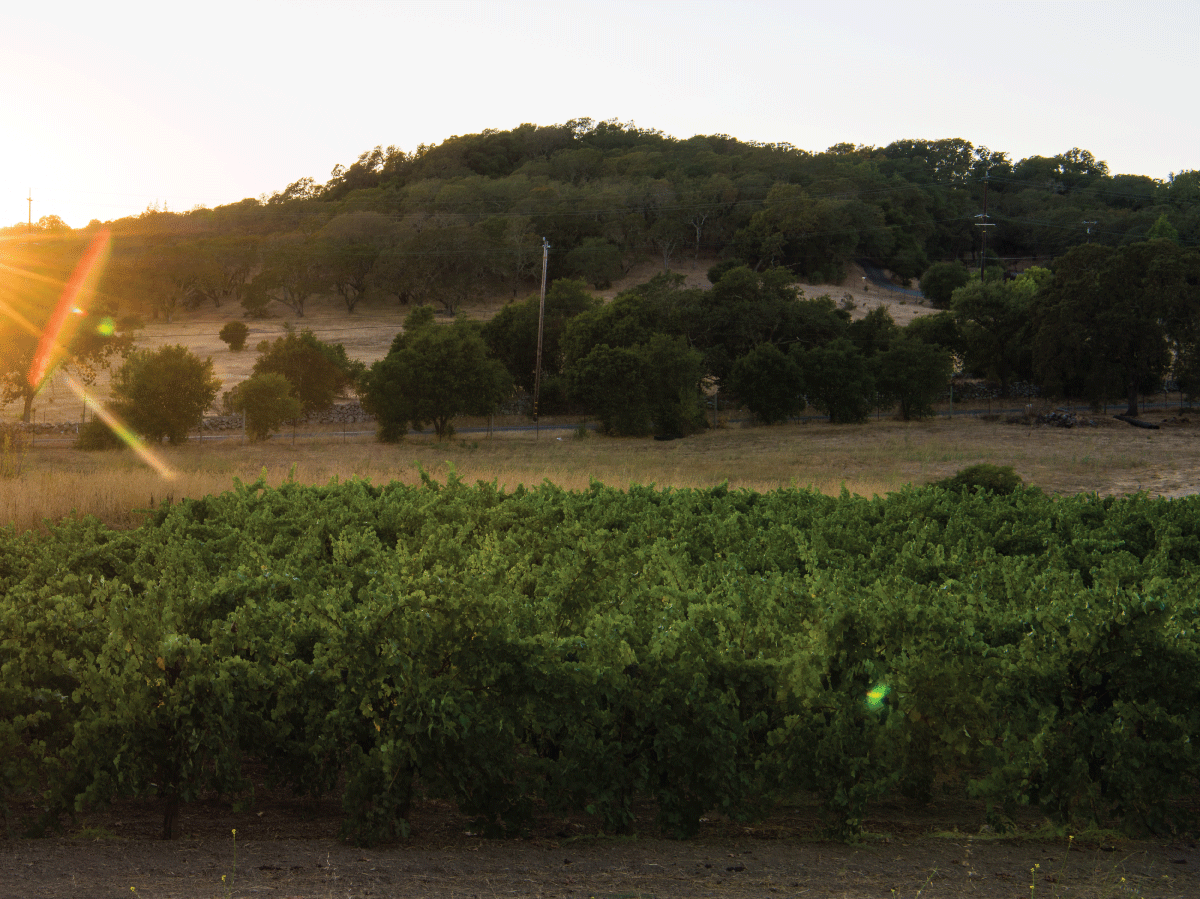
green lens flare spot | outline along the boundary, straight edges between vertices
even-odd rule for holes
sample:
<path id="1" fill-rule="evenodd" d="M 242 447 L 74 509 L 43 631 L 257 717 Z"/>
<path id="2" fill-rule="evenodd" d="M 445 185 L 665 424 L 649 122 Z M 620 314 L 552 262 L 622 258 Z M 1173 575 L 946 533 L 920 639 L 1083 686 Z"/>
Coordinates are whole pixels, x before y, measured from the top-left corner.
<path id="1" fill-rule="evenodd" d="M 111 316 L 105 316 L 99 323 L 96 329 L 98 334 L 106 337 L 111 336 L 115 330 L 115 323 Z"/>
<path id="2" fill-rule="evenodd" d="M 867 693 L 866 702 L 867 707 L 872 710 L 877 710 L 881 708 L 890 692 L 890 687 L 881 684 L 875 687 Z"/>

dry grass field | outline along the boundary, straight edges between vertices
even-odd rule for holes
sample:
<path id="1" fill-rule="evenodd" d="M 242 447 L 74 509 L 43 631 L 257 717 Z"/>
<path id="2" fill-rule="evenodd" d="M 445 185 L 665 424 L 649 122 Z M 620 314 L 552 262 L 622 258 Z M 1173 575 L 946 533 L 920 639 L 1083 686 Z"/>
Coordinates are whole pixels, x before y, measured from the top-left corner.
<path id="1" fill-rule="evenodd" d="M 261 445 L 241 444 L 238 437 L 160 448 L 155 452 L 176 476 L 167 480 L 128 451 L 86 453 L 63 446 L 36 446 L 4 459 L 6 466 L 20 465 L 20 473 L 0 480 L 0 521 L 24 530 L 69 515 L 93 515 L 116 527 L 134 526 L 142 517 L 138 512 L 168 499 L 205 496 L 263 476 L 272 487 L 290 479 L 313 485 L 359 477 L 375 483 L 419 481 L 421 468 L 441 481 L 452 471 L 469 483 L 491 481 L 506 489 L 549 481 L 569 489 L 585 489 L 592 479 L 614 486 L 705 487 L 727 482 L 732 487 L 762 491 L 785 487 L 811 488 L 829 494 L 884 495 L 908 485 L 922 485 L 979 462 L 1013 466 L 1026 482 L 1053 493 L 1185 495 L 1200 485 L 1200 448 L 1195 425 L 1164 425 L 1160 431 L 1138 430 L 1116 422 L 1104 427 L 1067 429 L 1013 424 L 962 416 L 915 423 L 881 420 L 858 425 L 832 425 L 820 422 L 763 427 L 730 426 L 672 442 L 602 437 L 592 433 L 582 439 L 570 428 L 484 432 L 466 431 L 469 420 L 454 440 L 439 442 L 427 434 L 411 435 L 398 445 L 382 445 L 369 436 L 343 438 L 339 431 L 293 442 L 286 432 Z"/>
<path id="2" fill-rule="evenodd" d="M 731 487 L 758 490 L 793 487 L 872 496 L 930 482 L 979 461 L 1012 466 L 1027 482 L 1054 493 L 1122 494 L 1142 491 L 1169 497 L 1193 492 L 1200 481 L 1200 454 L 1193 425 L 1175 422 L 1158 431 L 1138 430 L 1102 417 L 1101 427 L 1068 429 L 1008 424 L 999 418 L 960 416 L 918 423 L 878 420 L 849 427 L 816 422 L 754 428 L 737 421 L 681 441 L 662 442 L 577 435 L 570 427 L 504 431 L 505 426 L 528 426 L 528 420 L 497 421 L 492 437 L 478 431 L 486 421 L 458 421 L 459 437 L 443 443 L 418 433 L 397 445 L 380 445 L 370 435 L 346 436 L 336 429 L 294 441 L 286 431 L 263 445 L 244 445 L 237 436 L 154 449 L 174 476 L 166 478 L 128 451 L 85 453 L 60 444 L 7 447 L 0 461 L 0 522 L 23 530 L 70 515 L 93 515 L 116 527 L 135 526 L 146 509 L 165 500 L 203 496 L 263 477 L 273 486 L 291 478 L 310 485 L 358 477 L 377 483 L 418 481 L 420 468 L 443 480 L 452 470 L 468 482 L 494 482 L 506 489 L 549 481 L 570 489 L 584 488 L 594 479 L 613 486 L 706 487 L 728 481 Z M 247 350 L 234 354 L 215 336 L 239 308 L 205 308 L 169 323 L 152 323 L 141 333 L 140 344 L 149 347 L 180 343 L 211 359 L 226 388 L 248 377 L 255 358 L 254 345 L 284 333 L 284 317 L 252 321 Z M 343 343 L 351 357 L 370 363 L 384 355 L 408 310 L 397 305 L 366 305 L 351 316 L 333 298 L 314 302 L 303 319 L 290 319 L 295 328 L 311 328 L 320 339 Z M 808 296 L 824 294 L 853 302 L 856 317 L 883 303 L 901 323 L 927 310 L 901 294 L 862 288 L 861 274 L 855 270 L 841 287 L 805 288 Z M 35 405 L 37 421 L 78 421 L 82 404 L 56 375 Z M 651 277 L 658 267 L 648 262 L 603 295 L 608 296 Z M 680 266 L 690 285 L 705 284 L 706 261 Z M 495 313 L 496 302 L 480 302 L 462 312 L 483 319 Z M 3 419 L 14 420 L 20 408 L 4 407 Z M 93 391 L 102 399 L 108 394 L 103 379 Z"/>

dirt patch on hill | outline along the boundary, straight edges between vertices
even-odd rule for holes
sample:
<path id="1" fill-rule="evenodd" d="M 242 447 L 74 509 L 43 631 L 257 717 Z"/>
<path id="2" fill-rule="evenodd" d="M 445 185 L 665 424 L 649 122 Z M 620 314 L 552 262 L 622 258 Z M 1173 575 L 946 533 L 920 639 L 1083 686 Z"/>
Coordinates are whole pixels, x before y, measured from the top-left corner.
<path id="1" fill-rule="evenodd" d="M 813 298 L 827 295 L 841 306 L 849 308 L 853 319 L 860 319 L 877 307 L 884 306 L 897 324 L 904 326 L 916 317 L 937 312 L 926 301 L 900 292 L 870 284 L 862 267 L 857 264 L 848 264 L 846 278 L 836 284 L 799 284 L 805 298 Z M 663 271 L 661 260 L 648 259 L 632 267 L 626 275 L 614 282 L 609 289 L 596 292 L 599 297 L 610 300 L 623 291 L 644 283 Z M 718 260 L 702 257 L 698 261 L 689 257 L 671 262 L 671 272 L 685 276 L 684 287 L 707 289 L 711 286 L 706 271 Z"/>

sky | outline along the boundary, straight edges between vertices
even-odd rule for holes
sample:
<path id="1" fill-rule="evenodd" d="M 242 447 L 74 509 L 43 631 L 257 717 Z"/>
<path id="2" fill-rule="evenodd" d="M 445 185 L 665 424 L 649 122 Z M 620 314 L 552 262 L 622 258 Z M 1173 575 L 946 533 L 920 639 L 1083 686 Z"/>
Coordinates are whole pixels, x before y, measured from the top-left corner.
<path id="1" fill-rule="evenodd" d="M 786 142 L 814 153 L 841 142 L 882 146 L 899 139 L 957 137 L 1019 159 L 1082 147 L 1108 163 L 1111 172 L 1165 179 L 1173 172 L 1200 168 L 1200 121 L 1195 94 L 1200 70 L 1200 2 L 853 2 L 652 2 L 450 2 L 261 2 L 64 2 L 0 12 L 6 42 L 0 53 L 0 226 L 26 221 L 32 196 L 32 218 L 55 214 L 74 227 L 136 214 L 151 206 L 179 211 L 269 194 L 304 176 L 325 183 L 336 164 L 348 165 L 377 144 L 407 151 L 457 135 L 582 118 L 618 119 L 678 137 L 722 133 L 747 141 Z"/>

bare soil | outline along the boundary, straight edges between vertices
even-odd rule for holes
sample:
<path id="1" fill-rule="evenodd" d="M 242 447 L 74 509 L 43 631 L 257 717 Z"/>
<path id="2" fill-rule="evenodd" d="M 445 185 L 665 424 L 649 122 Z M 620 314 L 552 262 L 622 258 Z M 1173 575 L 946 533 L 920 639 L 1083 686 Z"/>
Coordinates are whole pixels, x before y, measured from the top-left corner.
<path id="1" fill-rule="evenodd" d="M 460 897 L 531 896 L 544 897 L 763 897 L 767 896 L 910 897 L 966 896 L 1001 899 L 1048 895 L 1080 897 L 1192 897 L 1200 895 L 1200 853 L 1193 839 L 1127 840 L 1103 834 L 1058 839 L 1002 838 L 979 830 L 983 809 L 969 805 L 884 803 L 867 819 L 868 834 L 853 844 L 821 840 L 819 816 L 803 805 L 782 810 L 764 823 L 748 826 L 712 818 L 693 841 L 665 840 L 653 831 L 651 808 L 643 810 L 640 833 L 623 837 L 601 835 L 588 820 L 542 819 L 523 839 L 485 840 L 474 833 L 471 821 L 443 803 L 427 802 L 415 809 L 412 837 L 363 850 L 337 839 L 340 815 L 336 803 L 269 798 L 242 814 L 221 802 L 196 803 L 183 810 L 184 837 L 170 843 L 157 840 L 161 811 L 155 802 L 125 803 L 76 823 L 67 837 L 0 839 L 0 897 L 176 897 Z"/>

